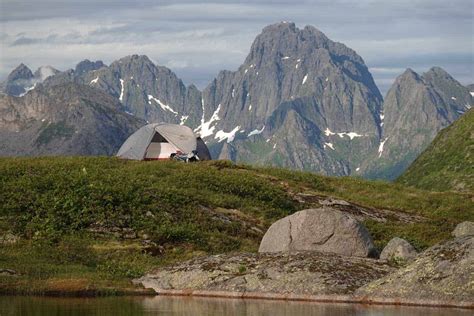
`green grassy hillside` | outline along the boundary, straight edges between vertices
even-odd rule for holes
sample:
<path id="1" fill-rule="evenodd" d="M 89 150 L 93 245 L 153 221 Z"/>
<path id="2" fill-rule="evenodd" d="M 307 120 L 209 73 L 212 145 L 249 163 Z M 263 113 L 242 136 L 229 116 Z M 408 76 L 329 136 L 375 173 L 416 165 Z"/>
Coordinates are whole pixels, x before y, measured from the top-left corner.
<path id="1" fill-rule="evenodd" d="M 16 158 L 0 159 L 0 269 L 14 269 L 19 274 L 14 276 L 0 275 L 0 292 L 49 294 L 66 293 L 114 293 L 132 290 L 130 280 L 155 267 L 205 254 L 241 251 L 256 251 L 261 238 L 270 224 L 278 219 L 301 209 L 317 206 L 316 197 L 327 196 L 343 199 L 371 209 L 418 216 L 420 220 L 406 223 L 390 215 L 385 223 L 369 220 L 365 222 L 380 249 L 393 237 L 398 236 L 409 240 L 420 250 L 447 238 L 456 224 L 465 220 L 474 220 L 473 194 L 429 192 L 394 184 L 350 178 L 333 178 L 275 168 L 258 168 L 219 161 L 191 164 L 158 161 L 150 162 L 127 161 L 111 158 L 58 157 L 54 158 Z M 8 241 L 16 238 L 20 240 L 14 243 Z"/>
<path id="2" fill-rule="evenodd" d="M 397 181 L 400 183 L 413 186 L 424 189 L 441 191 L 452 190 L 473 192 L 474 188 L 474 109 L 471 109 L 450 126 L 440 132 L 428 148 L 423 152 Z"/>

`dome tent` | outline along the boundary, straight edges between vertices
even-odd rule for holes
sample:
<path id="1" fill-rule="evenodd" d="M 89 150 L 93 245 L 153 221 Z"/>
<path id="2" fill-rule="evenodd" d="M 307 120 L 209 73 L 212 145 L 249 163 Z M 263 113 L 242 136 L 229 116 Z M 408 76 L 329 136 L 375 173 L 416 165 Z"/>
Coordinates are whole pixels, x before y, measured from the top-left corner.
<path id="1" fill-rule="evenodd" d="M 185 154 L 189 154 L 196 150 L 200 160 L 210 160 L 211 156 L 207 147 L 201 138 L 196 136 L 192 130 L 188 126 L 163 123 L 154 123 L 143 126 L 130 136 L 122 145 L 117 154 L 118 157 L 127 159 L 142 160 L 169 159 L 172 154 L 179 152 Z"/>

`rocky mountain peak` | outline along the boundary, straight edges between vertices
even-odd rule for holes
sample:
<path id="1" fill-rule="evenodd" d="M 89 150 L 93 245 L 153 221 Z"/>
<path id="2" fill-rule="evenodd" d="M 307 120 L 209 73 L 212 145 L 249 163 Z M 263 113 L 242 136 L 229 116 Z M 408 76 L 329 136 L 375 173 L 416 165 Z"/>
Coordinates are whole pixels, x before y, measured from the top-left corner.
<path id="1" fill-rule="evenodd" d="M 410 68 L 407 68 L 403 73 L 396 78 L 395 82 L 401 83 L 402 82 L 409 80 L 421 81 L 421 79 L 420 75 Z"/>
<path id="2" fill-rule="evenodd" d="M 7 77 L 7 81 L 14 81 L 19 79 L 28 80 L 33 78 L 34 76 L 32 72 L 25 64 L 22 63 L 16 67 Z"/>
<path id="3" fill-rule="evenodd" d="M 105 66 L 105 64 L 101 61 L 100 60 L 93 62 L 87 59 L 85 59 L 77 64 L 74 72 L 76 76 L 79 76 L 90 71 L 96 70 L 101 68 Z"/>

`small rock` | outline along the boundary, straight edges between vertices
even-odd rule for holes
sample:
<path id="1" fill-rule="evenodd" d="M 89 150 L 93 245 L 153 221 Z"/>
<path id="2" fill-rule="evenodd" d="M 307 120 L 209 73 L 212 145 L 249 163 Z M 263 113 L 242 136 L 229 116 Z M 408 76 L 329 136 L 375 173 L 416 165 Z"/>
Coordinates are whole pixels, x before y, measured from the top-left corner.
<path id="1" fill-rule="evenodd" d="M 316 209 L 310 209 L 297 212 L 273 223 L 264 236 L 259 247 L 259 252 L 278 252 L 301 251 L 316 251 L 336 253 L 341 255 L 365 257 L 374 255 L 375 249 L 372 238 L 366 228 L 359 222 L 351 216 L 330 207 L 324 207 Z"/>
<path id="2" fill-rule="evenodd" d="M 455 237 L 465 236 L 474 235 L 474 222 L 469 221 L 465 221 L 457 225 L 455 229 L 453 230 L 452 235 Z"/>
<path id="3" fill-rule="evenodd" d="M 407 241 L 401 238 L 396 237 L 391 239 L 387 245 L 386 245 L 381 254 L 380 257 L 381 260 L 400 260 L 409 261 L 417 256 L 417 252 L 413 246 Z"/>

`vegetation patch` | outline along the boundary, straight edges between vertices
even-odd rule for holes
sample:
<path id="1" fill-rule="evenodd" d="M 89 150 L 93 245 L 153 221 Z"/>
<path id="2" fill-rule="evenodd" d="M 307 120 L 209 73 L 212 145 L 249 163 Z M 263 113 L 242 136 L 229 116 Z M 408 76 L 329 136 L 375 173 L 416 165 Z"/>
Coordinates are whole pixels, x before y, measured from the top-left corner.
<path id="1" fill-rule="evenodd" d="M 133 289 L 130 280 L 158 267 L 204 255 L 233 252 L 255 252 L 264 233 L 271 223 L 304 208 L 315 207 L 311 202 L 302 202 L 296 198 L 297 194 L 334 197 L 367 207 L 423 216 L 426 220 L 408 223 L 390 217 L 386 222 L 369 221 L 365 223 L 380 250 L 392 238 L 397 236 L 409 240 L 419 251 L 448 238 L 451 231 L 460 221 L 474 220 L 474 212 L 471 193 L 431 192 L 389 183 L 351 178 L 334 178 L 276 168 L 262 168 L 217 161 L 188 164 L 169 161 L 136 162 L 102 157 L 46 157 L 42 158 L 0 158 L 0 236 L 16 236 L 0 247 L 0 269 L 15 269 L 17 275 L 0 275 L 0 291 L 4 293 L 25 293 L 48 294 L 51 289 L 66 288 L 67 280 L 71 280 L 70 291 L 91 290 L 97 294 L 121 293 Z"/>

